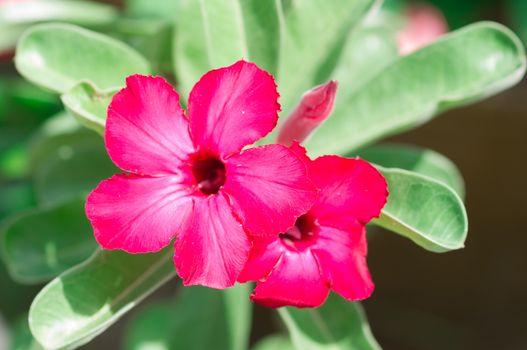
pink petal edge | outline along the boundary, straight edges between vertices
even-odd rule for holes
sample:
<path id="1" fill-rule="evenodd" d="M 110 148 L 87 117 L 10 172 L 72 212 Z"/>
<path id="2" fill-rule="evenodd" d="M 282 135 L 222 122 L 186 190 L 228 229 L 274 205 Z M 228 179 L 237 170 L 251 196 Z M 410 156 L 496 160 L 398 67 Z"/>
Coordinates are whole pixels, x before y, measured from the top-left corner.
<path id="1" fill-rule="evenodd" d="M 251 300 L 267 307 L 271 307 L 275 308 L 285 306 L 293 306 L 301 308 L 308 307 L 318 307 L 324 302 L 329 293 L 329 287 L 321 275 L 318 264 L 316 260 L 309 250 L 298 253 L 285 252 L 281 258 L 277 265 L 270 274 L 264 281 L 257 282 L 256 288 L 251 296 Z"/>
<path id="2" fill-rule="evenodd" d="M 320 227 L 319 236 L 315 245 L 312 249 L 313 254 L 316 258 L 326 281 L 334 291 L 343 297 L 351 301 L 358 300 L 362 300 L 368 298 L 374 290 L 374 285 L 366 262 L 367 248 L 366 233 L 365 228 L 360 224 L 350 231 L 343 231 L 329 227 Z"/>
<path id="3" fill-rule="evenodd" d="M 387 182 L 377 169 L 367 162 L 358 158 L 350 159 L 337 156 L 322 156 L 312 162 L 310 168 L 310 175 L 313 181 L 320 189 L 320 195 L 318 200 L 311 210 L 321 224 L 344 229 L 349 224 L 353 225 L 356 220 L 366 225 L 373 217 L 378 217 L 387 200 L 388 195 Z"/>
<path id="4" fill-rule="evenodd" d="M 161 77 L 133 75 L 126 78 L 126 87 L 116 94 L 109 105 L 105 131 L 105 143 L 110 157 L 115 164 L 124 170 L 138 174 L 157 175 L 179 173 L 181 165 L 194 150 L 193 144 L 189 132 L 188 122 L 179 103 L 179 94 Z"/>
<path id="5" fill-rule="evenodd" d="M 265 278 L 273 269 L 285 251 L 285 248 L 277 237 L 271 236 L 267 237 L 259 237 L 254 239 L 248 260 L 238 278 L 238 282 L 242 283 L 250 281 L 257 281 Z"/>
<path id="6" fill-rule="evenodd" d="M 242 226 L 234 216 L 227 199 L 224 195 L 220 194 L 195 199 L 194 214 L 181 231 L 175 243 L 174 263 L 179 275 L 183 280 L 185 286 L 198 284 L 217 289 L 226 288 L 233 285 L 247 260 L 251 244 Z"/>
<path id="7" fill-rule="evenodd" d="M 234 210 L 239 215 L 244 226 L 252 235 L 276 235 L 287 230 L 295 223 L 296 218 L 309 210 L 317 198 L 318 191 L 308 178 L 305 165 L 292 151 L 282 145 L 266 145 L 245 150 L 241 153 L 233 156 L 226 161 L 227 179 L 223 189 L 231 198 Z"/>
<path id="8" fill-rule="evenodd" d="M 188 110 L 191 132 L 196 146 L 216 152 L 224 158 L 240 150 L 245 146 L 251 144 L 269 133 L 276 125 L 280 108 L 276 85 L 272 76 L 254 64 L 241 60 L 230 66 L 210 71 L 203 76 L 192 89 L 189 99 Z"/>
<path id="9" fill-rule="evenodd" d="M 86 214 L 93 227 L 96 240 L 105 249 L 119 249 L 131 253 L 146 253 L 158 251 L 169 244 L 191 213 L 192 203 L 185 188 L 180 184 L 177 176 L 153 177 L 146 177 L 135 175 L 118 174 L 107 180 L 101 182 L 96 189 L 91 192 L 86 201 Z"/>

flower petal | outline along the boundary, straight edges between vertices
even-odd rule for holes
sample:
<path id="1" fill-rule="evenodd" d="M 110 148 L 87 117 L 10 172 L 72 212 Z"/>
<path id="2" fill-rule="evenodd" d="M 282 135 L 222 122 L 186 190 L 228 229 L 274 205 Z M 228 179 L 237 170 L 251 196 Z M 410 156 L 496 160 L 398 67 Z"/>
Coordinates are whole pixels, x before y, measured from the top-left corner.
<path id="1" fill-rule="evenodd" d="M 285 249 L 278 238 L 273 236 L 267 237 L 258 237 L 254 238 L 248 261 L 238 278 L 238 282 L 243 283 L 249 281 L 256 281 L 264 278 L 269 274 L 280 258 Z"/>
<path id="2" fill-rule="evenodd" d="M 268 145 L 260 147 L 251 148 L 226 160 L 226 167 L 227 179 L 223 190 L 229 194 L 233 202 L 233 207 L 240 216 L 244 227 L 254 235 L 272 235 L 284 232 L 294 224 L 296 218 L 309 210 L 316 200 L 318 192 L 307 176 L 306 168 L 302 161 L 289 149 L 280 145 Z"/>
<path id="3" fill-rule="evenodd" d="M 280 108 L 278 101 L 278 93 L 273 77 L 253 64 L 243 61 L 239 61 L 228 67 L 210 71 L 201 78 L 190 93 L 188 109 L 191 130 L 195 144 L 200 147 L 214 151 L 224 157 L 241 150 L 245 145 L 251 144 L 269 133 L 276 125 Z"/>
<path id="4" fill-rule="evenodd" d="M 349 159 L 336 156 L 322 156 L 313 161 L 309 169 L 312 180 L 320 189 L 320 197 L 311 211 L 320 224 L 345 229 L 349 223 L 353 224 L 357 220 L 364 224 L 370 221 L 373 217 L 377 217 L 385 204 L 388 196 L 386 180 L 372 165 L 361 159 Z"/>
<path id="5" fill-rule="evenodd" d="M 312 250 L 319 263 L 322 272 L 334 291 L 349 300 L 361 300 L 369 297 L 374 290 L 374 286 L 366 263 L 367 247 L 365 229 L 362 225 L 357 224 L 352 232 L 347 232 L 337 229 L 329 227 L 320 227 L 316 243 Z"/>
<path id="6" fill-rule="evenodd" d="M 258 282 L 251 299 L 260 304 L 269 307 L 294 306 L 299 307 L 316 307 L 321 305 L 325 300 L 329 293 L 329 288 L 320 273 L 317 261 L 309 250 L 305 250 L 300 252 L 285 252 L 279 262 L 267 279 L 262 282 Z"/>
<path id="7" fill-rule="evenodd" d="M 169 244 L 191 212 L 192 206 L 191 198 L 176 176 L 154 177 L 148 177 L 120 174 L 100 183 L 98 187 L 88 196 L 86 204 L 86 213 L 94 229 L 95 238 L 104 249 L 119 249 L 132 253 L 145 253 L 158 251 Z"/>
<path id="8" fill-rule="evenodd" d="M 166 174 L 178 172 L 181 164 L 193 150 L 193 144 L 188 131 L 188 122 L 179 103 L 179 97 L 172 87 L 161 77 L 134 75 L 127 78 L 126 82 L 127 86 L 114 96 L 108 108 L 108 117 L 106 122 L 105 141 L 110 157 L 121 169 L 135 173 L 153 175 Z"/>
<path id="9" fill-rule="evenodd" d="M 242 226 L 233 215 L 230 205 L 224 195 L 220 194 L 204 197 L 196 197 L 193 216 L 176 240 L 174 261 L 179 275 L 183 279 L 186 286 L 198 284 L 213 288 L 227 288 L 234 284 L 248 257 L 250 246 L 250 242 Z"/>

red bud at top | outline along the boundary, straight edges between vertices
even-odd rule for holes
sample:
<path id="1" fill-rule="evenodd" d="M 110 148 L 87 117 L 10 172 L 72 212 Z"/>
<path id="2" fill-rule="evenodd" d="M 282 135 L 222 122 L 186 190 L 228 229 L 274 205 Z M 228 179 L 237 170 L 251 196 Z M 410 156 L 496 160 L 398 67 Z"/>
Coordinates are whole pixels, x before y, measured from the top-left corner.
<path id="1" fill-rule="evenodd" d="M 324 84 L 315 87 L 304 94 L 296 107 L 287 118 L 281 127 L 277 137 L 277 143 L 289 146 L 295 141 L 301 142 L 305 141 L 310 134 L 331 114 L 334 104 L 338 82 L 334 80 L 332 80 Z"/>

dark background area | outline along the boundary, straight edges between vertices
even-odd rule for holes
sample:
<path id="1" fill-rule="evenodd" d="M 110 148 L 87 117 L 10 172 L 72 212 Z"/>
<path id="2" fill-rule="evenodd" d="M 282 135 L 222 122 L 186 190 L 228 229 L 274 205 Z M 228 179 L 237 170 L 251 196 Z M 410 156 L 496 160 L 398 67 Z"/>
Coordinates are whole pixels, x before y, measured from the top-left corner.
<path id="1" fill-rule="evenodd" d="M 469 220 L 469 232 L 465 249 L 440 255 L 427 252 L 406 239 L 388 232 L 375 235 L 370 242 L 369 264 L 376 284 L 376 292 L 365 304 L 372 328 L 380 343 L 387 349 L 526 349 L 527 291 L 527 224 L 524 219 L 527 214 L 526 191 L 527 121 L 527 85 L 525 81 L 514 89 L 475 105 L 449 112 L 420 128 L 409 133 L 395 137 L 393 141 L 412 143 L 439 151 L 455 162 L 463 174 L 466 184 L 466 203 Z"/>
<path id="2" fill-rule="evenodd" d="M 465 249 L 443 254 L 436 254 L 425 251 L 404 238 L 388 232 L 377 234 L 370 240 L 369 263 L 376 287 L 373 297 L 364 303 L 373 331 L 383 348 L 404 350 L 425 349 L 527 349 L 527 332 L 525 328 L 527 317 L 527 251 L 527 224 L 524 219 L 527 215 L 526 189 L 527 131 L 527 82 L 525 78 L 517 87 L 474 105 L 448 112 L 420 128 L 393 138 L 389 141 L 410 143 L 433 149 L 445 155 L 459 167 L 466 184 L 466 204 L 469 220 L 469 232 Z M 516 12 L 512 5 L 526 0 L 468 0 L 463 2 L 452 0 L 432 0 L 444 13 L 451 29 L 479 20 L 495 20 L 512 27 L 525 41 L 527 24 L 520 22 L 527 17 L 527 13 Z"/>

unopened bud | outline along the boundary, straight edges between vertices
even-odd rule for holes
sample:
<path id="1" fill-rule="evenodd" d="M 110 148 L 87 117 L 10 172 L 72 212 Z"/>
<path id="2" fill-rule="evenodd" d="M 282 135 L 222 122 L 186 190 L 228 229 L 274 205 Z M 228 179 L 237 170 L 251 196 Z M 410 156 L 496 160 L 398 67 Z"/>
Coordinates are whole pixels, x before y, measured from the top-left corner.
<path id="1" fill-rule="evenodd" d="M 277 138 L 277 143 L 289 146 L 295 141 L 301 142 L 305 141 L 310 134 L 331 114 L 334 105 L 337 87 L 337 81 L 332 80 L 324 84 L 315 87 L 304 94 L 296 107 L 287 118 L 279 131 Z"/>

